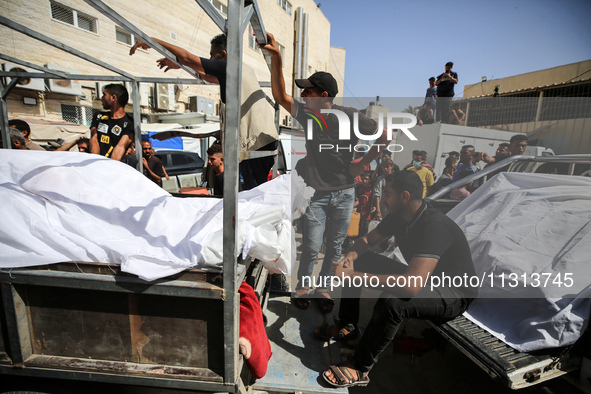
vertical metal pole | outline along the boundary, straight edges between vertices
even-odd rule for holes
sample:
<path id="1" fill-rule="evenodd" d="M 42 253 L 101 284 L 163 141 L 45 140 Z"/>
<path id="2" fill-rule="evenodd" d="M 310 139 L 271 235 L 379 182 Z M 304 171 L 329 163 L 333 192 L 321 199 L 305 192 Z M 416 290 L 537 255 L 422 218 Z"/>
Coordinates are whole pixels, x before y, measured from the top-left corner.
<path id="1" fill-rule="evenodd" d="M 295 74 L 295 79 L 299 79 L 303 78 L 302 75 L 302 45 L 303 23 L 303 8 L 298 6 L 297 13 L 297 35 L 296 40 L 295 67 L 296 65 Z M 289 91 L 293 91 L 295 89 L 293 96 L 296 98 L 300 97 L 299 89 L 295 88 L 292 81 L 292 85 L 289 89 Z"/>
<path id="2" fill-rule="evenodd" d="M 224 353 L 225 365 L 224 382 L 233 383 L 239 378 L 238 363 L 239 306 L 236 279 L 237 267 L 236 238 L 238 180 L 238 148 L 240 121 L 241 83 L 242 43 L 241 23 L 242 19 L 241 14 L 244 7 L 244 0 L 228 0 L 227 62 L 226 108 L 224 144 L 224 187 L 223 210 L 223 280 L 225 295 L 223 310 L 224 316 Z"/>
<path id="3" fill-rule="evenodd" d="M 303 12 L 303 21 L 302 26 L 303 30 L 301 34 L 301 51 L 302 61 L 301 65 L 300 78 L 304 79 L 308 77 L 308 35 L 308 14 Z"/>
<path id="4" fill-rule="evenodd" d="M 138 163 L 136 168 L 139 172 L 143 172 L 142 152 L 141 139 L 141 125 L 140 103 L 139 82 L 135 80 L 130 82 L 132 89 L 133 111 L 134 133 L 135 152 Z"/>
<path id="5" fill-rule="evenodd" d="M 5 87 L 4 84 L 0 83 L 0 131 L 2 138 L 2 149 L 11 149 L 11 141 L 9 131 L 9 127 L 8 112 L 6 100 L 10 92 L 18 82 L 19 78 L 13 78 Z"/>
<path id="6" fill-rule="evenodd" d="M 541 118 L 542 112 L 543 106 L 542 108 L 543 102 L 543 91 L 540 91 L 537 108 L 536 112 L 536 116 L 535 121 L 536 122 L 535 127 L 537 127 L 537 122 L 539 122 Z"/>
<path id="7" fill-rule="evenodd" d="M 21 366 L 26 359 L 31 356 L 33 352 L 28 312 L 27 311 L 27 306 L 14 287 L 14 286 L 8 283 L 0 284 L 0 289 L 6 320 L 6 329 L 8 336 L 8 348 L 11 359 L 14 366 Z"/>
<path id="8" fill-rule="evenodd" d="M 8 116 L 7 105 L 6 100 L 2 97 L 0 100 L 0 119 L 1 123 L 0 124 L 2 140 L 2 147 L 0 148 L 7 149 L 11 149 L 11 141 L 9 131 Z"/>

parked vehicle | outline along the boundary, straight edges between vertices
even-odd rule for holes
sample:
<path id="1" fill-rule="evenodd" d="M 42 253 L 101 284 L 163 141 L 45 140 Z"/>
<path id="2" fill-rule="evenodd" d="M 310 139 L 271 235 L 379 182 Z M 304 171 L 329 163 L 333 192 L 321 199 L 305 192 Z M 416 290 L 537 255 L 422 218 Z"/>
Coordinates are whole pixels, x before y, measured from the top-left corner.
<path id="1" fill-rule="evenodd" d="M 172 176 L 186 174 L 199 173 L 203 172 L 203 170 L 205 163 L 199 154 L 195 152 L 178 150 L 159 150 L 154 153 L 162 161 L 163 165 L 169 176 Z"/>
<path id="2" fill-rule="evenodd" d="M 290 173 L 295 167 L 298 161 L 306 156 L 306 142 L 304 132 L 300 130 L 282 127 L 280 131 L 279 139 L 278 158 L 278 172 L 281 174 Z"/>
<path id="3" fill-rule="evenodd" d="M 434 328 L 463 353 L 489 374 L 492 378 L 501 380 L 510 388 L 519 389 L 564 375 L 571 371 L 578 371 L 581 378 L 580 382 L 571 382 L 588 389 L 590 384 L 584 380 L 591 374 L 588 348 L 589 330 L 574 344 L 567 346 L 537 350 L 530 352 L 520 352 L 498 338 L 491 335 L 488 331 L 465 316 L 460 316 L 444 324 L 433 324 Z M 446 213 L 462 201 L 441 198 L 452 190 L 475 180 L 486 177 L 502 168 L 507 172 L 550 174 L 568 177 L 577 176 L 591 176 L 591 155 L 535 156 L 516 156 L 510 157 L 492 166 L 453 183 L 443 188 L 427 198 L 431 205 Z M 498 326 L 493 329 L 498 332 L 504 332 L 503 326 Z M 558 223 L 555 231 L 560 232 L 560 225 L 566 225 Z M 564 194 L 564 202 L 570 197 Z M 507 294 L 514 290 L 507 288 Z M 487 254 L 484 250 L 481 257 Z M 502 216 L 498 211 L 493 211 Z M 551 216 L 546 217 L 551 221 Z"/>

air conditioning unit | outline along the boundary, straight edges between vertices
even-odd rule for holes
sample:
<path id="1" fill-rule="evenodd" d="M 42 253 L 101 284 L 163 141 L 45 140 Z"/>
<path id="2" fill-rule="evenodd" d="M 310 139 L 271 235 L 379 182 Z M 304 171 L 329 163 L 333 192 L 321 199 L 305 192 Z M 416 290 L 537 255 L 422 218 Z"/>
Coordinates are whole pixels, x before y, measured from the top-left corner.
<path id="1" fill-rule="evenodd" d="M 140 106 L 148 107 L 150 104 L 149 96 L 150 98 L 150 85 L 145 82 L 140 82 L 139 84 Z M 132 84 L 129 82 L 125 82 L 125 86 L 129 93 L 129 97 L 128 104 L 133 105 L 133 101 Z"/>
<path id="2" fill-rule="evenodd" d="M 140 82 L 139 84 L 140 100 L 140 106 L 143 106 L 148 107 L 150 104 L 150 86 L 148 83 L 144 82 Z"/>
<path id="3" fill-rule="evenodd" d="M 111 82 L 96 82 L 96 99 L 100 100 L 103 94 L 103 90 L 104 86 L 108 85 Z"/>
<path id="4" fill-rule="evenodd" d="M 169 110 L 173 111 L 176 109 L 176 105 L 174 91 L 174 84 L 156 84 L 155 93 L 155 100 L 157 109 Z"/>
<path id="5" fill-rule="evenodd" d="M 29 78 L 20 78 L 20 80 L 16 87 L 24 89 L 34 90 L 39 91 L 45 91 L 45 83 L 43 79 Z M 7 62 L 2 65 L 5 72 L 22 72 L 39 73 L 40 71 L 28 68 L 14 63 Z M 9 83 L 11 79 L 10 77 L 5 77 L 5 84 Z"/>
<path id="6" fill-rule="evenodd" d="M 214 115 L 215 111 L 214 104 L 214 100 L 212 99 L 199 96 L 189 96 L 189 107 L 190 111 L 203 113 L 207 115 Z"/>
<path id="7" fill-rule="evenodd" d="M 81 85 L 80 81 L 76 80 L 56 79 L 48 79 L 48 85 L 51 92 L 79 96 L 83 94 Z M 79 74 L 81 73 L 77 70 L 70 68 L 52 64 L 47 64 L 45 67 L 49 69 L 64 72 L 68 74 Z"/>

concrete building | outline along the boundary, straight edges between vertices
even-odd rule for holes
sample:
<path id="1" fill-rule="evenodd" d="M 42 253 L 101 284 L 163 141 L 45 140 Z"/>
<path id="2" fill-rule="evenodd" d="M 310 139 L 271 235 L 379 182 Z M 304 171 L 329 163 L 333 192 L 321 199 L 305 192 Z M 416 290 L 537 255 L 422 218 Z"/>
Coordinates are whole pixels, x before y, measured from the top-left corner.
<path id="1" fill-rule="evenodd" d="M 484 128 L 491 128 L 527 134 L 530 144 L 552 148 L 556 154 L 591 153 L 591 60 L 580 62 L 514 76 L 482 82 L 465 86 L 464 97 L 461 101 L 466 113 L 465 125 Z"/>
<path id="2" fill-rule="evenodd" d="M 156 67 L 156 60 L 163 57 L 153 50 L 141 51 L 131 58 L 128 53 L 136 38 L 81 0 L 2 0 L 0 8 L 1 16 L 106 62 L 135 76 L 152 77 L 191 78 L 183 70 L 173 70 L 165 73 Z M 259 0 L 258 4 L 266 30 L 274 34 L 282 49 L 285 80 L 288 91 L 296 98 L 300 93 L 293 82 L 295 78 L 305 78 L 315 71 L 326 70 L 331 71 L 339 83 L 339 91 L 342 93 L 346 50 L 330 47 L 330 23 L 313 0 Z M 145 33 L 184 48 L 197 55 L 209 58 L 210 39 L 221 32 L 196 1 L 164 2 L 153 0 L 134 0 L 118 2 L 112 0 L 105 2 L 118 13 Z M 60 121 L 65 120 L 89 126 L 93 111 L 103 110 L 100 101 L 102 83 L 91 81 L 48 80 L 34 80 L 13 89 L 7 100 L 9 117 L 39 118 Z M 159 84 L 141 83 L 140 90 L 142 120 L 156 121 L 153 115 L 167 113 L 203 112 L 212 115 L 219 115 L 219 87 L 215 85 Z M 90 75 L 116 75 L 110 71 L 20 33 L 4 26 L 0 26 L 0 53 L 38 65 L 75 74 Z M 242 75 L 262 81 L 270 81 L 269 67 L 248 28 L 243 39 L 243 61 L 254 70 L 256 75 Z M 209 0 L 225 18 L 228 0 Z M 3 60 L 3 71 L 17 69 L 38 72 Z M 282 110 L 280 124 L 289 125 L 290 119 L 286 111 Z M 271 97 L 270 87 L 264 90 Z"/>

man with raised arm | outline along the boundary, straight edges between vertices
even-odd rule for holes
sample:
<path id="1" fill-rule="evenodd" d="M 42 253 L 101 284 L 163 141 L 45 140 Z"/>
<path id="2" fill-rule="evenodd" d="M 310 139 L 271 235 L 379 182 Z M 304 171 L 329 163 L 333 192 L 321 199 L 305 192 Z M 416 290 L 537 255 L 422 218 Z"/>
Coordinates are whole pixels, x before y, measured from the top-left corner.
<path id="1" fill-rule="evenodd" d="M 273 151 L 277 149 L 278 141 L 277 130 L 274 123 L 274 112 L 267 102 L 254 73 L 247 65 L 243 64 L 243 76 L 241 90 L 242 98 L 239 148 L 241 152 L 254 151 Z M 225 34 L 219 34 L 210 40 L 210 59 L 195 55 L 180 47 L 155 38 L 151 38 L 176 56 L 178 62 L 194 70 L 204 80 L 211 83 L 219 84 L 222 107 L 220 112 L 222 133 L 224 129 L 224 106 L 226 98 L 227 39 Z M 244 189 L 248 190 L 265 182 L 274 163 L 272 155 L 262 157 L 240 160 L 240 170 L 244 183 Z M 157 65 L 165 71 L 181 68 L 167 58 L 157 59 Z M 130 55 L 134 54 L 138 48 L 146 49 L 151 48 L 145 43 L 139 40 L 130 51 Z"/>
<path id="2" fill-rule="evenodd" d="M 326 314 L 332 310 L 334 303 L 327 291 L 326 282 L 322 282 L 322 278 L 330 278 L 332 264 L 340 260 L 342 244 L 346 236 L 355 200 L 354 179 L 389 145 L 386 130 L 379 130 L 376 122 L 359 113 L 356 109 L 333 104 L 333 100 L 338 92 L 337 82 L 328 72 L 317 72 L 306 79 L 295 79 L 296 86 L 303 89 L 301 93 L 303 103 L 296 100 L 286 92 L 282 68 L 282 60 L 278 44 L 272 34 L 268 34 L 268 44 L 260 47 L 270 52 L 271 60 L 271 81 L 273 98 L 285 109 L 304 127 L 306 134 L 306 148 L 307 152 L 304 178 L 309 186 L 316 189 L 306 213 L 302 216 L 303 228 L 302 255 L 298 272 L 298 284 L 296 292 L 295 305 L 301 309 L 307 309 L 310 300 L 306 298 L 312 285 L 311 279 L 314 264 L 322 245 L 324 235 L 326 235 L 326 250 L 319 281 L 314 282 L 317 294 L 315 298 L 321 311 Z M 375 144 L 361 160 L 351 165 L 358 137 L 352 132 L 356 123 L 361 134 L 369 136 L 367 140 L 377 139 Z M 347 139 L 343 139 L 339 132 L 340 117 L 348 117 L 350 128 Z"/>

